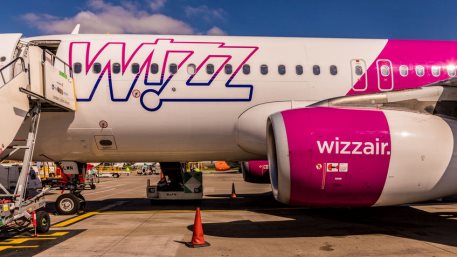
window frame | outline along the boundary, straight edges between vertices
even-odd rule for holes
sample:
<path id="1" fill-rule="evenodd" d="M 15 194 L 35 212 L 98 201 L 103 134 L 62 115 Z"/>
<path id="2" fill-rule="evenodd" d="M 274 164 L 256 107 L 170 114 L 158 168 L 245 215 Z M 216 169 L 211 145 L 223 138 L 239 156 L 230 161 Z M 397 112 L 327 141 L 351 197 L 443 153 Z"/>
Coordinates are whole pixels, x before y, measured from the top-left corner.
<path id="1" fill-rule="evenodd" d="M 150 73 L 153 74 L 158 74 L 160 70 L 159 67 L 160 66 L 156 63 L 152 63 L 150 66 Z M 153 68 L 153 67 L 157 67 L 156 68 L 156 69 L 154 68 L 154 71 Z"/>
<path id="2" fill-rule="evenodd" d="M 244 75 L 250 75 L 251 73 L 251 68 L 250 64 L 244 64 L 242 68 L 242 71 Z"/>
<path id="3" fill-rule="evenodd" d="M 92 68 L 92 72 L 95 74 L 100 74 L 102 70 L 102 66 L 101 63 L 97 62 L 95 63 L 94 64 Z M 96 70 L 96 66 L 99 66 L 99 70 L 97 72 Z"/>
<path id="4" fill-rule="evenodd" d="M 82 72 L 82 64 L 79 62 L 75 62 L 73 65 L 73 72 L 76 74 L 78 74 Z M 79 67 L 78 69 L 75 67 Z"/>
<path id="5" fill-rule="evenodd" d="M 415 68 L 415 72 L 418 77 L 423 77 L 425 74 L 425 67 L 422 65 L 416 65 Z M 422 70 L 422 74 L 420 76 L 419 71 Z"/>
<path id="6" fill-rule="evenodd" d="M 206 73 L 209 75 L 213 75 L 215 72 L 215 68 L 214 64 L 210 63 L 208 63 L 205 68 L 206 69 Z"/>
<path id="7" fill-rule="evenodd" d="M 329 70 L 330 74 L 333 76 L 339 75 L 338 74 L 338 67 L 335 65 L 330 65 Z"/>
<path id="8" fill-rule="evenodd" d="M 409 74 L 409 67 L 406 65 L 400 65 L 399 68 L 399 72 L 400 76 L 405 77 L 407 77 Z"/>
<path id="9" fill-rule="evenodd" d="M 139 74 L 140 72 L 140 67 L 139 63 L 132 63 L 131 68 L 131 73 L 134 74 Z M 137 71 L 136 73 L 134 69 L 137 69 Z"/>
<path id="10" fill-rule="evenodd" d="M 447 73 L 449 77 L 455 77 L 456 75 L 456 66 L 454 65 L 450 65 L 452 64 L 449 65 L 446 67 Z M 449 68 L 453 68 L 453 74 L 452 76 L 450 72 L 451 70 L 451 69 Z"/>
<path id="11" fill-rule="evenodd" d="M 228 64 L 224 65 L 224 70 L 225 74 L 229 75 L 233 73 L 233 66 L 231 64 Z"/>
<path id="12" fill-rule="evenodd" d="M 441 66 L 433 65 L 431 67 L 431 72 L 433 77 L 439 77 L 441 74 Z M 435 72 L 436 71 L 438 72 Z"/>
<path id="13" fill-rule="evenodd" d="M 169 72 L 174 75 L 177 74 L 178 70 L 178 65 L 175 63 L 170 63 L 169 68 Z M 175 69 L 174 71 L 172 70 Z"/>
<path id="14" fill-rule="evenodd" d="M 267 75 L 269 71 L 268 66 L 267 64 L 264 64 L 260 65 L 260 73 L 263 75 Z"/>
<path id="15" fill-rule="evenodd" d="M 195 64 L 191 63 L 187 65 L 187 69 L 186 70 L 188 75 L 194 76 L 196 74 L 196 70 L 197 68 Z M 193 69 L 193 72 L 192 73 L 188 71 L 190 70 L 188 69 Z"/>
<path id="16" fill-rule="evenodd" d="M 315 64 L 315 65 L 312 66 L 313 73 L 315 76 L 319 76 L 321 73 L 320 65 Z"/>
<path id="17" fill-rule="evenodd" d="M 296 75 L 299 75 L 300 76 L 304 74 L 304 69 L 303 65 L 296 65 L 295 67 L 295 71 Z"/>

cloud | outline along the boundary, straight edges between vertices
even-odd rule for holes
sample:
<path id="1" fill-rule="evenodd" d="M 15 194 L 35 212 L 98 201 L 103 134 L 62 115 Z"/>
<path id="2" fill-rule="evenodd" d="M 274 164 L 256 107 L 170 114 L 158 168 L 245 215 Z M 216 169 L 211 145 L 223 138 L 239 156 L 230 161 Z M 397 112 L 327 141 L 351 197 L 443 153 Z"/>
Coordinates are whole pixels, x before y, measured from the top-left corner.
<path id="1" fill-rule="evenodd" d="M 226 15 L 224 10 L 220 8 L 212 9 L 205 5 L 200 5 L 202 6 L 194 7 L 190 6 L 186 6 L 184 10 L 187 17 L 192 18 L 198 17 L 204 19 L 208 22 L 213 22 L 211 21 L 217 20 L 224 21 Z"/>
<path id="2" fill-rule="evenodd" d="M 207 32 L 208 35 L 218 35 L 220 36 L 227 35 L 227 33 L 218 27 L 215 26 L 213 27 L 209 30 Z"/>
<path id="3" fill-rule="evenodd" d="M 151 9 L 151 10 L 156 11 L 160 10 L 165 5 L 167 1 L 168 0 L 155 0 L 151 1 L 149 5 Z"/>
<path id="4" fill-rule="evenodd" d="M 20 17 L 31 26 L 45 33 L 70 33 L 76 24 L 81 24 L 81 33 L 133 33 L 168 34 L 194 34 L 194 30 L 191 26 L 180 20 L 158 13 L 150 13 L 136 6 L 133 2 L 125 1 L 120 5 L 116 5 L 108 3 L 103 0 L 92 0 L 88 2 L 88 10 L 83 10 L 71 17 L 58 17 L 47 14 L 27 13 Z M 157 10 L 165 5 L 166 0 L 155 0 L 149 4 L 152 10 Z"/>

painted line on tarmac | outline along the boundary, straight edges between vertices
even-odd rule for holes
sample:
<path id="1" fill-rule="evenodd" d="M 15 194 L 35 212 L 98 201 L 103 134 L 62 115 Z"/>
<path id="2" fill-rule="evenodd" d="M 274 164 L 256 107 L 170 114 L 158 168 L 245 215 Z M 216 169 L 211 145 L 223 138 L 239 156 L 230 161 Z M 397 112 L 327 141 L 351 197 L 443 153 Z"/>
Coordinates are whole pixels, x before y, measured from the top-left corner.
<path id="1" fill-rule="evenodd" d="M 92 212 L 88 212 L 78 216 L 70 218 L 53 225 L 52 227 L 55 228 L 67 227 L 81 221 L 101 213 L 102 212 L 110 209 L 117 206 L 127 203 L 127 201 L 117 201 L 117 202 L 110 205 L 108 205 L 97 210 Z"/>
<path id="2" fill-rule="evenodd" d="M 12 249 L 17 249 L 32 248 L 36 248 L 40 247 L 38 245 L 24 246 L 18 246 L 7 245 L 3 246 L 0 246 L 0 252 L 5 250 Z"/>
<path id="3" fill-rule="evenodd" d="M 83 214 L 60 222 L 52 226 L 53 228 L 57 228 L 66 227 L 83 220 L 98 214 L 98 212 L 90 212 Z"/>

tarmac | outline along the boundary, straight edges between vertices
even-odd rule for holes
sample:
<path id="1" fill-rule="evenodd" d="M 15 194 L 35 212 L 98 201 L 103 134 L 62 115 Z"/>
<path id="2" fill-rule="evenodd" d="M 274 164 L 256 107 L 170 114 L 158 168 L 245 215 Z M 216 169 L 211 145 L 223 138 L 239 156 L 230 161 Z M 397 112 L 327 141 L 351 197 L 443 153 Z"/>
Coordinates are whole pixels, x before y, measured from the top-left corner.
<path id="1" fill-rule="evenodd" d="M 135 175 L 101 179 L 96 189 L 82 192 L 87 201 L 86 212 L 79 215 L 67 216 L 51 215 L 52 227 L 48 234 L 32 238 L 30 231 L 4 236 L 0 239 L 0 256 L 79 257 L 181 256 L 263 256 L 453 256 L 457 255 L 457 203 L 455 198 L 412 205 L 356 209 L 315 209 L 282 205 L 274 200 L 269 184 L 253 184 L 244 182 L 240 173 L 204 173 L 204 199 L 199 202 L 151 202 L 145 198 L 148 177 L 154 184 L 158 179 L 157 175 L 143 176 Z M 204 248 L 187 248 L 184 243 L 191 240 L 196 207 L 201 207 L 205 240 L 212 245 Z M 47 197 L 49 212 L 55 213 L 53 202 L 61 192 L 55 191 Z M 230 199 L 232 183 L 235 183 L 237 199 Z"/>

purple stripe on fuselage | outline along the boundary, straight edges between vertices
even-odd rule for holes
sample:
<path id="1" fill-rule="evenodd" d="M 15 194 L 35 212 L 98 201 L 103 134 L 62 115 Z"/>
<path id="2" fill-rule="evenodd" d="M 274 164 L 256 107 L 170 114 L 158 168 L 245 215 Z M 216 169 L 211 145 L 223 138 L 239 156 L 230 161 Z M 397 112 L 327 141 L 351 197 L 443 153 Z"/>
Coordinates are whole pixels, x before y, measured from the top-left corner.
<path id="1" fill-rule="evenodd" d="M 355 95 L 388 91 L 389 86 L 388 83 L 392 83 L 391 76 L 393 76 L 393 90 L 398 90 L 422 87 L 429 84 L 450 78 L 447 72 L 447 65 L 457 65 L 457 42 L 449 41 L 417 41 L 389 40 L 384 48 L 376 59 L 367 70 L 365 75 L 368 81 L 368 89 L 360 91 L 350 90 L 346 95 Z M 384 60 L 389 60 L 392 64 L 392 70 L 388 76 L 381 76 L 379 64 Z M 425 67 L 425 72 L 423 76 L 418 76 L 415 69 L 417 65 Z M 408 76 L 402 76 L 398 70 L 403 65 L 408 66 Z M 433 76 L 431 71 L 432 66 L 440 66 L 440 76 Z M 365 79 L 361 79 L 355 84 L 353 88 L 364 88 Z"/>
<path id="2" fill-rule="evenodd" d="M 314 206 L 370 206 L 376 203 L 384 187 L 389 166 L 391 150 L 390 133 L 386 118 L 382 111 L 374 110 L 362 110 L 327 108 L 304 108 L 282 112 L 289 144 L 291 193 L 290 198 L 290 204 Z M 380 149 L 382 143 L 385 149 Z M 379 149 L 375 149 L 377 144 Z"/>

